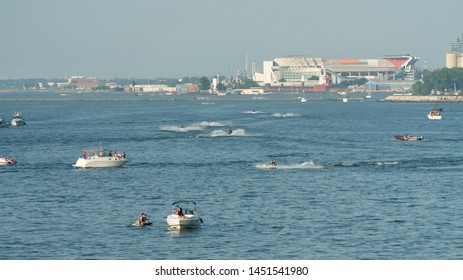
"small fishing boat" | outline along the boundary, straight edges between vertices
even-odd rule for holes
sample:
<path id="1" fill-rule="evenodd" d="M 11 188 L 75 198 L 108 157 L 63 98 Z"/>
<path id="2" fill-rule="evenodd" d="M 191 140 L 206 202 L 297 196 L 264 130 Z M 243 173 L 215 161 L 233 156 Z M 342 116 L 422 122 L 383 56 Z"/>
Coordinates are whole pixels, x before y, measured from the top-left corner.
<path id="1" fill-rule="evenodd" d="M 17 161 L 9 157 L 1 157 L 0 160 L 0 165 L 5 165 L 16 164 L 17 162 Z"/>
<path id="2" fill-rule="evenodd" d="M 20 112 L 16 112 L 13 116 L 12 120 L 11 121 L 11 125 L 14 126 L 22 126 L 26 124 L 21 113 Z"/>
<path id="3" fill-rule="evenodd" d="M 393 136 L 398 140 L 405 141 L 420 141 L 424 139 L 424 137 L 422 136 L 413 136 L 409 134 L 404 134 L 406 135 L 397 135 Z"/>
<path id="4" fill-rule="evenodd" d="M 442 118 L 442 114 L 441 116 L 442 109 L 438 106 L 434 106 L 430 112 L 429 112 L 427 116 L 429 120 L 441 120 Z"/>
<path id="5" fill-rule="evenodd" d="M 168 215 L 166 219 L 167 223 L 170 228 L 180 229 L 191 228 L 195 228 L 201 226 L 203 221 L 198 212 L 196 208 L 196 202 L 190 201 L 184 200 L 186 201 L 177 201 L 172 203 L 172 207 L 171 214 Z"/>

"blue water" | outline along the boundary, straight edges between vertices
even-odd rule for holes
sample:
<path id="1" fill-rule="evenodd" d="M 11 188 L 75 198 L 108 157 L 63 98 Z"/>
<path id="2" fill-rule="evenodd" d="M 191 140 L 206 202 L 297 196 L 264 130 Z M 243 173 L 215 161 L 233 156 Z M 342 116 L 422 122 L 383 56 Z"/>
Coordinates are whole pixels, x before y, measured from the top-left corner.
<path id="1" fill-rule="evenodd" d="M 0 101 L 0 116 L 9 117 L 16 111 L 22 111 L 27 126 L 1 129 L 0 156 L 10 155 L 19 162 L 14 166 L 0 166 L 0 259 L 463 259 L 463 134 L 463 104 L 442 104 L 444 121 L 428 121 L 426 115 L 433 104 L 407 103 L 312 101 L 301 103 L 295 100 L 202 100 L 175 96 L 169 101 Z M 174 200 L 194 199 L 205 222 L 201 228 L 188 231 L 168 231 L 165 219 Z M 72 167 L 84 148 L 99 148 L 100 142 L 106 150 L 126 152 L 130 162 L 122 168 L 80 170 Z M 127 226 L 145 211 L 154 223 L 151 227 L 138 228 Z M 425 141 L 405 142 L 395 140 L 392 135 L 405 133 L 425 136 Z M 275 157 L 281 169 L 271 170 L 262 168 L 271 157 Z M 114 96 L 93 94 L 88 96 L 102 98 Z M 4 96 L 25 96 L 18 94 L 0 94 L 0 98 Z M 180 122 L 186 127 L 182 131 L 177 128 Z M 210 120 L 214 126 L 206 126 Z"/>

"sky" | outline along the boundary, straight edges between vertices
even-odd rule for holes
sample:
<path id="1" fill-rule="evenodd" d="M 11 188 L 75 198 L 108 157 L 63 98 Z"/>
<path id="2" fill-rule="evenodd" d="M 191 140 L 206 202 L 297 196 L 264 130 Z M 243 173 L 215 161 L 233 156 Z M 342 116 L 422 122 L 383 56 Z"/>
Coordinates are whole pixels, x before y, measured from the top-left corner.
<path id="1" fill-rule="evenodd" d="M 449 0 L 410 1 L 396 0 L 334 0 L 326 1 L 294 0 L 277 1 L 273 0 L 95 0 L 2 0 L 0 4 L 0 78 L 14 79 L 25 78 L 64 78 L 77 75 L 99 77 L 104 79 L 121 78 L 176 78 L 234 74 L 244 70 L 247 56 L 249 72 L 254 62 L 257 70 L 262 70 L 264 61 L 292 55 L 303 55 L 321 57 L 326 59 L 349 58 L 378 58 L 382 55 L 395 54 L 408 54 L 421 57 L 416 67 L 432 69 L 445 67 L 445 53 L 451 50 L 451 44 L 463 36 L 463 1 Z"/>

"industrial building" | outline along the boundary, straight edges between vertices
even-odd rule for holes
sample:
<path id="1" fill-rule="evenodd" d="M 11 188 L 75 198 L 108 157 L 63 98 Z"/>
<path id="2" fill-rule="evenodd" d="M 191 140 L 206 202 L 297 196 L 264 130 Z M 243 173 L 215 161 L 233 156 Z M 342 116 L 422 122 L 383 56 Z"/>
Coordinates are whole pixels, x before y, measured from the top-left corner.
<path id="1" fill-rule="evenodd" d="M 456 43 L 452 43 L 452 51 L 446 53 L 446 68 L 463 68 L 463 35 L 462 33 L 462 38 L 457 38 L 457 42 Z"/>
<path id="2" fill-rule="evenodd" d="M 264 61 L 263 66 L 263 71 L 259 72 L 253 68 L 253 80 L 263 85 L 282 85 L 301 84 L 305 86 L 324 85 L 336 84 L 346 80 L 364 78 L 372 81 L 383 82 L 392 81 L 396 82 L 403 81 L 410 84 L 415 78 L 415 64 L 420 58 L 406 54 L 403 55 L 390 55 L 382 56 L 377 59 L 325 59 L 321 57 L 301 56 L 292 56 L 281 58 L 276 58 L 272 61 Z"/>

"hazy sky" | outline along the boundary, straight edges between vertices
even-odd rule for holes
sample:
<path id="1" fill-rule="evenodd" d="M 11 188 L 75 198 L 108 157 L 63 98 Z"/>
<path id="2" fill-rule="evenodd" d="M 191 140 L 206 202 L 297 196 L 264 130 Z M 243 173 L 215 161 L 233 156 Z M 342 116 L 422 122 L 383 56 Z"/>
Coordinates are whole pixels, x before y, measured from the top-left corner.
<path id="1" fill-rule="evenodd" d="M 263 61 L 290 55 L 321 56 L 325 58 L 376 58 L 385 54 L 410 54 L 420 57 L 419 67 L 423 68 L 426 60 L 428 68 L 439 68 L 445 66 L 445 54 L 463 33 L 463 1 L 453 0 L 406 1 L 402 0 L 340 0 L 320 1 L 288 0 L 282 1 L 266 0 L 79 0 L 2 0 L 0 4 L 0 78 L 62 78 L 74 75 L 97 76 L 101 78 L 171 78 L 234 73 L 239 69 L 244 70 L 246 53 L 248 53 L 249 71 L 253 62 L 260 71 Z"/>

